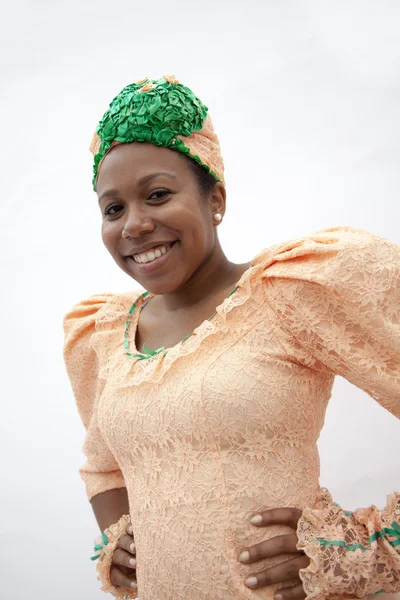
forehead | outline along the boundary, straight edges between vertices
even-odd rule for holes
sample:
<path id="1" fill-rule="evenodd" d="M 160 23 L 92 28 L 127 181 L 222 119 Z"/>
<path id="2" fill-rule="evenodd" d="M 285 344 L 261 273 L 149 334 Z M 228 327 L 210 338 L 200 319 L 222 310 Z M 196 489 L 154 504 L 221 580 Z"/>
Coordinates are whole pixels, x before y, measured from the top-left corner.
<path id="1" fill-rule="evenodd" d="M 177 177 L 187 177 L 189 173 L 189 169 L 183 156 L 177 151 L 151 144 L 134 142 L 129 144 L 120 144 L 112 148 L 110 152 L 104 158 L 100 168 L 96 187 L 98 192 L 105 186 L 123 186 L 126 184 L 134 185 L 136 181 L 154 172 L 170 172 Z"/>

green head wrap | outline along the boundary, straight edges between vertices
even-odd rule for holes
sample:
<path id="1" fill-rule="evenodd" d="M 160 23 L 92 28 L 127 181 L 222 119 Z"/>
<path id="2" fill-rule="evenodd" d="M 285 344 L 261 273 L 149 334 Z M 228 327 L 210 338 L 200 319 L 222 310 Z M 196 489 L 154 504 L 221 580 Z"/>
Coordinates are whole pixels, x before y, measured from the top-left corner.
<path id="1" fill-rule="evenodd" d="M 101 162 L 112 147 L 120 143 L 145 142 L 179 151 L 189 156 L 214 176 L 217 181 L 223 181 L 223 162 L 217 137 L 214 132 L 207 108 L 194 94 L 191 90 L 178 82 L 174 76 L 165 76 L 158 80 L 145 79 L 128 85 L 116 96 L 103 116 L 96 129 L 90 149 L 94 156 L 93 177 L 93 187 L 96 191 L 96 183 Z"/>

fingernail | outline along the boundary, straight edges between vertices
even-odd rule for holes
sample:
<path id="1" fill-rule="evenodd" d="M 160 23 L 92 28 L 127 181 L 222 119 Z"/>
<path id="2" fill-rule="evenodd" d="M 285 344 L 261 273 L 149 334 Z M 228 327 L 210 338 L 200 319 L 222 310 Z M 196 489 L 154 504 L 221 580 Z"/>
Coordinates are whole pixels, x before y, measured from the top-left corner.
<path id="1" fill-rule="evenodd" d="M 136 566 L 136 560 L 135 558 L 131 558 L 129 561 L 130 565 L 135 566 Z"/>
<path id="2" fill-rule="evenodd" d="M 132 525 L 128 525 L 128 526 L 127 530 L 130 535 L 134 534 L 133 533 L 133 530 Z"/>
<path id="3" fill-rule="evenodd" d="M 135 545 L 136 544 L 132 543 L 130 545 L 130 551 L 133 552 L 135 551 Z"/>
<path id="4" fill-rule="evenodd" d="M 275 596 L 275 600 L 283 600 L 283 595 L 281 594 L 276 594 Z"/>
<path id="5" fill-rule="evenodd" d="M 137 583 L 133 581 L 130 583 L 130 584 L 132 588 L 136 589 L 137 587 Z"/>
<path id="6" fill-rule="evenodd" d="M 250 520 L 251 523 L 254 524 L 260 524 L 263 520 L 263 519 L 262 515 L 258 514 L 255 514 Z"/>
<path id="7" fill-rule="evenodd" d="M 239 556 L 239 560 L 242 562 L 248 562 L 250 558 L 250 555 L 248 551 L 243 551 Z"/>
<path id="8" fill-rule="evenodd" d="M 254 587 L 257 585 L 258 581 L 256 577 L 250 577 L 246 579 L 245 582 L 244 582 L 247 587 Z"/>

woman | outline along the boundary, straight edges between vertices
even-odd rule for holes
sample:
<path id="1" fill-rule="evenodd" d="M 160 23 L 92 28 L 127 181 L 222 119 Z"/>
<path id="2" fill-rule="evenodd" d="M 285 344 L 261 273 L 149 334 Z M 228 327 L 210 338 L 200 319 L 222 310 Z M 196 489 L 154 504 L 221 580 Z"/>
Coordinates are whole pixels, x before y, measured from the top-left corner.
<path id="1" fill-rule="evenodd" d="M 374 507 L 345 513 L 319 485 L 318 439 L 336 373 L 363 389 L 399 418 L 400 414 L 400 247 L 376 235 L 350 227 L 336 227 L 268 248 L 247 264 L 233 264 L 224 255 L 216 232 L 226 210 L 223 164 L 218 141 L 206 108 L 190 90 L 169 76 L 156 81 L 144 80 L 127 86 L 113 101 L 98 126 L 91 148 L 94 155 L 94 184 L 103 216 L 102 239 L 118 266 L 142 286 L 142 291 L 95 296 L 75 306 L 65 317 L 65 359 L 80 414 L 87 431 L 84 449 L 88 460 L 80 471 L 103 535 L 95 547 L 101 588 L 117 596 L 142 600 L 257 599 L 298 600 L 302 598 L 359 597 L 380 592 L 400 592 L 400 494 L 391 494 L 383 512 Z"/>

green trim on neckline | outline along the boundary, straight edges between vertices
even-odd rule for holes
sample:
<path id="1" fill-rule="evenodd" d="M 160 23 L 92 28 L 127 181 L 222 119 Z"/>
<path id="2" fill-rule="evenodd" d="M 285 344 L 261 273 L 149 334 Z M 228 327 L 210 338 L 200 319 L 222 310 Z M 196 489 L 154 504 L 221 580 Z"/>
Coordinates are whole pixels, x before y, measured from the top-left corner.
<path id="1" fill-rule="evenodd" d="M 150 295 L 150 292 L 146 291 L 133 303 L 128 312 L 128 317 L 125 325 L 124 338 L 124 348 L 126 352 L 126 356 L 131 359 L 146 360 L 154 356 L 162 353 L 165 357 L 169 351 L 163 346 L 154 351 L 146 347 L 146 345 L 143 346 L 144 352 L 142 353 L 138 352 L 134 353 L 130 353 L 129 330 L 133 313 L 138 306 L 140 300 L 145 298 Z M 185 342 L 189 338 L 196 334 L 193 332 L 184 337 L 177 345 Z M 239 287 L 239 284 L 225 297 L 224 301 L 233 295 Z M 215 316 L 217 311 L 213 311 L 215 312 L 206 320 L 210 321 Z"/>

